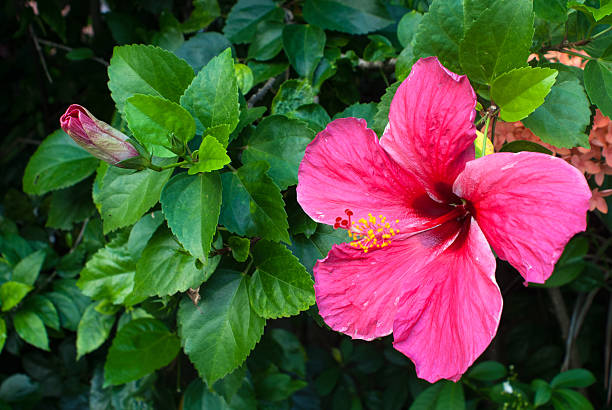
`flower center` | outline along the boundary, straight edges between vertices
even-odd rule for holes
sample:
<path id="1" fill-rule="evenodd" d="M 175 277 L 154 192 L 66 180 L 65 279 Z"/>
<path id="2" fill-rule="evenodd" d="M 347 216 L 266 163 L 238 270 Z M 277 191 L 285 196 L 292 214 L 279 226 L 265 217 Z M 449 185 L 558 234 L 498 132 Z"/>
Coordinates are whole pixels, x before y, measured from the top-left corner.
<path id="1" fill-rule="evenodd" d="M 400 221 L 388 222 L 385 216 L 381 215 L 377 217 L 369 213 L 367 219 L 362 218 L 355 222 L 350 219 L 353 213 L 350 209 L 346 209 L 347 220 L 341 217 L 336 218 L 336 222 L 333 228 L 342 228 L 347 229 L 349 237 L 353 239 L 348 245 L 358 249 L 362 249 L 366 254 L 370 249 L 377 248 L 382 248 L 389 245 L 392 237 L 399 233 L 399 229 L 396 229 L 392 226 Z"/>

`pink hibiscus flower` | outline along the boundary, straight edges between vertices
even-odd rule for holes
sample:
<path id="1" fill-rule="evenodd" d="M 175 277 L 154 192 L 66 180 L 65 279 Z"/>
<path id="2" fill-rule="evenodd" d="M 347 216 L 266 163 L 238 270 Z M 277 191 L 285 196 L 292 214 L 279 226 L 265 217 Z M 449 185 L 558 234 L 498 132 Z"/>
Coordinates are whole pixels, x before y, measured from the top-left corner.
<path id="1" fill-rule="evenodd" d="M 466 77 L 457 75 L 444 68 L 434 56 L 417 61 L 407 79 L 400 86 L 391 104 L 388 126 L 380 141 L 363 119 L 349 118 L 334 120 L 309 144 L 299 170 L 298 202 L 315 221 L 348 229 L 352 242 L 334 246 L 325 259 L 318 261 L 314 268 L 316 298 L 321 316 L 331 328 L 355 338 L 370 340 L 393 333 L 395 347 L 415 362 L 418 376 L 431 382 L 444 378 L 456 381 L 485 349 L 496 333 L 502 308 L 502 297 L 495 279 L 496 262 L 490 246 L 499 257 L 511 263 L 528 282 L 542 283 L 549 277 L 565 245 L 574 234 L 584 230 L 591 193 L 583 175 L 560 158 L 538 153 L 496 153 L 474 160 L 475 118 L 475 94 Z"/>

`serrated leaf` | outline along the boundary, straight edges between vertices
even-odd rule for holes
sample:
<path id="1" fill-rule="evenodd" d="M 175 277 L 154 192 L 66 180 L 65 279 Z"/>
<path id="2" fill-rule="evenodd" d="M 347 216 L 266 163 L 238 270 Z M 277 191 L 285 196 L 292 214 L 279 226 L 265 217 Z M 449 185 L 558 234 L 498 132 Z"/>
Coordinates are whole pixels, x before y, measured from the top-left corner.
<path id="1" fill-rule="evenodd" d="M 226 149 L 214 136 L 208 135 L 203 139 L 198 151 L 198 161 L 188 169 L 188 174 L 193 175 L 199 173 L 206 173 L 215 170 L 221 169 L 232 161 L 231 160 L 227 153 Z"/>
<path id="2" fill-rule="evenodd" d="M 314 92 L 311 86 L 305 81 L 301 80 L 288 80 L 283 83 L 279 89 L 272 102 L 271 109 L 271 114 L 286 114 L 295 110 L 299 107 L 306 104 L 310 104 L 314 102 Z"/>
<path id="3" fill-rule="evenodd" d="M 309 23 L 327 30 L 331 30 L 343 32 L 351 34 L 363 34 L 379 30 L 393 24 L 393 20 L 382 2 L 378 0 L 307 0 L 304 6 L 303 11 L 304 19 Z"/>
<path id="4" fill-rule="evenodd" d="M 71 186 L 86 178 L 94 172 L 98 165 L 98 160 L 79 146 L 62 130 L 57 130 L 48 136 L 37 149 L 26 167 L 23 178 L 23 188 L 25 193 L 36 195 L 41 195 L 51 191 Z"/>
<path id="5" fill-rule="evenodd" d="M 12 281 L 8 281 L 3 283 L 0 287 L 0 300 L 2 303 L 2 311 L 4 312 L 9 310 L 16 306 L 33 288 L 32 286 L 19 282 Z"/>
<path id="6" fill-rule="evenodd" d="M 404 14 L 398 24 L 397 29 L 397 36 L 400 43 L 404 48 L 411 44 L 415 36 L 420 23 L 423 17 L 424 16 L 414 10 Z"/>
<path id="7" fill-rule="evenodd" d="M 13 318 L 13 325 L 17 333 L 23 340 L 32 345 L 44 350 L 49 351 L 48 336 L 43 322 L 41 318 L 33 312 L 25 310 L 21 310 L 16 312 Z"/>
<path id="8" fill-rule="evenodd" d="M 138 141 L 142 144 L 154 155 L 164 157 L 172 157 L 176 156 L 172 151 L 172 137 L 176 138 L 181 142 L 185 144 L 191 140 L 195 134 L 195 121 L 188 111 L 179 105 L 164 98 L 140 94 L 136 94 L 126 100 L 125 115 L 130 129 Z"/>
<path id="9" fill-rule="evenodd" d="M 135 94 L 142 94 L 162 97 L 176 103 L 194 77 L 193 69 L 187 63 L 170 52 L 157 47 L 146 45 L 127 45 L 125 46 L 115 47 L 108 69 L 109 82 L 108 87 L 119 111 L 123 112 L 126 100 Z"/>
<path id="10" fill-rule="evenodd" d="M 319 62 L 323 58 L 326 39 L 325 32 L 318 27 L 310 25 L 302 25 L 294 24 L 285 26 L 282 35 L 283 47 L 287 56 L 289 61 L 300 77 L 304 77 L 310 81 Z"/>
<path id="11" fill-rule="evenodd" d="M 51 301 L 45 296 L 36 294 L 27 299 L 24 304 L 24 308 L 37 314 L 42 320 L 45 325 L 55 330 L 60 330 L 60 319 L 57 310 Z"/>
<path id="12" fill-rule="evenodd" d="M 256 270 L 249 280 L 248 288 L 251 305 L 258 315 L 267 318 L 289 317 L 309 308 L 315 302 L 314 285 L 310 275 L 306 270 L 284 245 L 262 240 L 257 243 L 253 249 L 253 256 Z"/>
<path id="13" fill-rule="evenodd" d="M 561 373 L 557 375 L 551 380 L 550 385 L 553 389 L 564 388 L 584 388 L 589 386 L 593 384 L 596 380 L 593 374 L 589 371 L 585 369 L 572 369 Z"/>
<path id="14" fill-rule="evenodd" d="M 211 23 L 218 17 L 220 16 L 220 8 L 217 0 L 194 0 L 193 3 L 194 9 L 189 17 L 181 26 L 184 32 L 194 32 L 207 27 Z"/>
<path id="15" fill-rule="evenodd" d="M 260 161 L 246 164 L 234 172 L 225 173 L 221 176 L 223 185 L 223 198 L 220 219 L 220 223 L 232 232 L 242 236 L 257 236 L 274 241 L 282 241 L 289 243 L 287 215 L 284 209 L 284 202 L 279 188 L 266 173 L 269 168 L 268 164 Z"/>
<path id="16" fill-rule="evenodd" d="M 111 345 L 104 368 L 105 386 L 121 384 L 138 379 L 156 370 L 169 364 L 176 356 L 180 349 L 180 342 L 177 336 L 170 332 L 161 321 L 154 319 L 136 319 L 128 323 L 117 333 Z"/>
<path id="17" fill-rule="evenodd" d="M 586 128 L 590 122 L 591 115 L 589 102 L 583 88 L 577 79 L 562 81 L 561 75 L 542 105 L 521 122 L 544 142 L 548 143 L 557 147 L 572 147 L 579 146 L 588 147 L 590 142 L 585 132 Z"/>
<path id="18" fill-rule="evenodd" d="M 600 0 L 600 7 L 598 8 L 588 6 L 583 4 L 579 1 L 568 1 L 567 6 L 583 12 L 591 17 L 596 21 L 600 21 L 605 17 L 612 14 L 612 3 L 608 1 L 604 0 Z"/>
<path id="19" fill-rule="evenodd" d="M 184 298 L 180 304 L 177 321 L 182 344 L 186 353 L 202 377 L 210 385 L 242 364 L 263 333 L 265 320 L 260 317 L 251 309 L 247 289 L 247 278 L 237 273 L 229 272 L 217 272 L 206 285 L 200 290 L 201 302 L 196 307 L 191 300 Z"/>
<path id="20" fill-rule="evenodd" d="M 99 313 L 95 308 L 98 303 L 91 303 L 86 309 L 79 323 L 77 330 L 77 338 L 76 342 L 77 354 L 77 361 L 84 355 L 93 351 L 100 347 L 107 339 L 114 324 L 115 320 L 115 315 Z"/>
<path id="21" fill-rule="evenodd" d="M 228 245 L 231 249 L 232 255 L 235 260 L 239 262 L 245 262 L 249 256 L 250 244 L 250 239 L 246 238 L 236 237 L 238 236 L 233 236 L 228 239 Z"/>
<path id="22" fill-rule="evenodd" d="M 531 113 L 537 108 L 544 103 L 545 98 L 550 91 L 558 74 L 556 70 L 545 68 L 540 68 L 524 67 L 507 72 L 496 78 L 493 82 L 491 88 L 491 97 L 495 103 L 501 107 L 500 115 L 503 120 L 509 122 L 513 122 L 521 120 Z"/>
<path id="23" fill-rule="evenodd" d="M 348 241 L 349 239 L 346 231 L 341 229 L 334 230 L 332 226 L 319 224 L 314 233 L 308 237 L 301 235 L 296 235 L 292 237 L 292 244 L 290 248 L 292 252 L 311 273 L 317 260 L 325 258 L 333 245 Z"/>
<path id="24" fill-rule="evenodd" d="M 253 79 L 254 79 L 252 71 L 247 65 L 243 64 L 235 64 L 234 66 L 237 84 L 239 89 L 242 94 L 246 95 L 250 91 L 253 86 Z"/>
<path id="25" fill-rule="evenodd" d="M 76 285 L 76 281 L 70 279 L 56 280 L 53 285 L 54 291 L 44 294 L 55 306 L 60 318 L 60 322 L 62 327 L 71 331 L 76 331 L 81 317 L 87 306 L 91 303 L 91 299 L 82 293 Z"/>
<path id="26" fill-rule="evenodd" d="M 428 12 L 423 17 L 417 29 L 414 40 L 414 55 L 418 58 L 430 56 L 437 56 L 446 67 L 455 72 L 459 72 L 459 45 L 463 37 L 464 29 L 463 0 L 434 0 L 430 6 Z"/>
<path id="27" fill-rule="evenodd" d="M 162 189 L 172 173 L 172 169 L 159 172 L 147 169 L 142 171 L 127 170 L 111 166 L 105 173 L 98 199 L 101 207 L 100 212 L 103 220 L 104 234 L 116 229 L 134 224 L 152 207 L 159 201 Z"/>
<path id="28" fill-rule="evenodd" d="M 68 188 L 55 191 L 52 194 L 49 209 L 48 218 L 45 226 L 57 229 L 70 230 L 74 223 L 82 222 L 89 217 L 95 212 L 95 207 L 92 201 L 91 181 L 87 180 Z"/>
<path id="29" fill-rule="evenodd" d="M 272 18 L 275 18 L 278 8 L 273 0 L 239 0 L 232 8 L 227 18 L 223 31 L 227 38 L 234 43 L 247 43 L 251 41 L 256 32 L 257 25 L 262 21 Z"/>
<path id="30" fill-rule="evenodd" d="M 218 256 L 200 261 L 185 251 L 169 231 L 165 230 L 159 230 L 146 246 L 138 263 L 134 279 L 134 288 L 132 293 L 126 300 L 126 304 L 133 305 L 153 295 L 162 296 L 183 292 L 190 288 L 196 288 L 211 276 L 219 262 L 220 256 Z"/>
<path id="31" fill-rule="evenodd" d="M 462 68 L 471 80 L 483 83 L 488 83 L 501 74 L 516 68 L 525 66 L 531 45 L 534 32 L 534 16 L 532 2 L 528 0 L 498 0 L 493 7 L 485 9 L 466 31 L 459 48 L 459 57 Z"/>
<path id="32" fill-rule="evenodd" d="M 239 114 L 238 89 L 231 50 L 228 48 L 218 56 L 213 58 L 195 77 L 180 99 L 180 104 L 188 110 L 196 120 L 196 127 L 198 134 L 202 134 L 205 129 L 211 127 L 222 124 L 230 125 L 229 133 L 235 128 L 238 122 Z"/>
<path id="33" fill-rule="evenodd" d="M 82 291 L 86 295 L 96 300 L 108 300 L 115 304 L 119 304 L 123 302 L 125 298 L 132 290 L 134 283 L 134 278 L 136 267 L 136 262 L 133 255 L 128 248 L 125 235 L 120 235 L 104 247 L 98 250 L 87 263 L 81 272 L 77 285 Z"/>
<path id="34" fill-rule="evenodd" d="M 253 40 L 248 49 L 248 58 L 263 61 L 273 59 L 283 48 L 282 35 L 285 26 L 282 22 L 271 20 L 266 20 L 259 23 Z"/>
<path id="35" fill-rule="evenodd" d="M 13 269 L 12 280 L 33 286 L 39 274 L 46 257 L 46 252 L 42 249 L 32 253 L 21 260 Z"/>
<path id="36" fill-rule="evenodd" d="M 281 189 L 285 189 L 289 186 L 297 184 L 298 167 L 304 155 L 306 147 L 314 137 L 314 132 L 306 126 L 303 122 L 287 118 L 283 116 L 275 115 L 263 119 L 249 138 L 242 160 L 246 164 L 258 161 L 266 161 L 270 166 L 268 174 Z"/>
<path id="37" fill-rule="evenodd" d="M 612 116 L 612 62 L 600 60 L 589 60 L 584 71 L 584 84 L 587 92 L 592 102 L 601 110 L 604 115 L 608 116 Z"/>
<path id="38" fill-rule="evenodd" d="M 568 10 L 567 9 L 567 0 L 534 0 L 534 11 L 537 16 L 543 19 L 553 22 L 560 23 L 564 23 L 567 19 Z"/>
<path id="39" fill-rule="evenodd" d="M 368 127 L 372 128 L 374 124 L 374 119 L 377 112 L 377 105 L 374 103 L 360 104 L 362 103 L 356 103 L 346 108 L 341 112 L 333 116 L 333 119 L 344 118 L 352 117 L 365 119 L 368 125 Z"/>
<path id="40" fill-rule="evenodd" d="M 201 32 L 196 34 L 183 43 L 174 53 L 179 57 L 187 61 L 192 68 L 197 73 L 213 58 L 232 46 L 228 39 L 220 33 L 214 32 Z"/>
<path id="41" fill-rule="evenodd" d="M 162 210 L 168 221 L 168 225 L 181 243 L 193 256 L 203 261 L 207 259 L 218 222 L 221 204 L 221 180 L 218 174 L 199 174 L 194 176 L 182 173 L 175 176 L 167 183 L 162 192 L 161 198 Z M 208 136 L 216 143 L 214 138 Z"/>
<path id="42" fill-rule="evenodd" d="M 164 217 L 162 211 L 155 211 L 142 217 L 131 229 L 127 243 L 127 248 L 136 260 L 141 256 L 142 252 L 153 235 L 164 221 Z"/>
<path id="43" fill-rule="evenodd" d="M 330 116 L 320 104 L 307 104 L 299 107 L 294 111 L 284 114 L 289 118 L 305 121 L 309 128 L 316 132 L 321 132 L 331 120 Z"/>

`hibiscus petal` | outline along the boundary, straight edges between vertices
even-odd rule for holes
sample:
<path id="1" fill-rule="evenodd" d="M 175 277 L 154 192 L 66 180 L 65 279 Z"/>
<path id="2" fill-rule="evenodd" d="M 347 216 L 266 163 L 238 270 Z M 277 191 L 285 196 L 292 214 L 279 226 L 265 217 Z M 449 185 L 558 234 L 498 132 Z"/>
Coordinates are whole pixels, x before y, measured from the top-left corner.
<path id="1" fill-rule="evenodd" d="M 448 212 L 449 207 L 437 203 L 430 199 L 416 179 L 395 163 L 381 147 L 375 133 L 367 128 L 365 120 L 353 118 L 346 118 L 333 121 L 308 145 L 298 173 L 297 199 L 304 210 L 315 221 L 333 225 L 338 217 L 346 218 L 345 210 L 350 209 L 353 213 L 353 222 L 361 218 L 368 219 L 369 212 L 376 216 L 381 214 L 390 220 L 400 220 L 397 227 L 402 228 L 417 225 Z"/>
<path id="2" fill-rule="evenodd" d="M 578 170 L 559 158 L 539 153 L 521 152 L 517 153 L 497 153 L 469 162 L 456 181 L 454 187 L 455 194 L 469 201 L 479 225 L 490 244 L 499 257 L 511 263 L 528 282 L 543 283 L 550 275 L 566 244 L 572 236 L 586 228 L 586 212 L 589 207 L 590 190 L 584 177 Z"/>
<path id="3" fill-rule="evenodd" d="M 442 378 L 457 381 L 466 370 L 491 342 L 497 330 L 502 308 L 502 297 L 495 280 L 495 260 L 485 238 L 475 221 L 466 222 L 454 243 L 432 261 L 409 278 L 404 287 L 393 327 L 394 347 L 413 360 L 418 376 L 432 383 Z"/>
<path id="4" fill-rule="evenodd" d="M 436 57 L 427 57 L 414 64 L 410 74 L 399 87 L 391 103 L 389 117 L 389 125 L 381 140 L 381 144 L 394 160 L 417 176 L 430 194 L 438 201 L 445 202 L 452 200 L 452 185 L 456 177 L 463 169 L 467 161 L 474 159 L 474 148 L 473 143 L 476 137 L 474 124 L 476 96 L 466 76 L 460 76 L 449 71 L 441 65 Z"/>
<path id="5" fill-rule="evenodd" d="M 437 228 L 400 240 L 392 241 L 388 247 L 372 250 L 366 253 L 347 244 L 334 245 L 326 258 L 317 262 L 314 269 L 316 299 L 320 315 L 331 328 L 355 338 L 369 340 L 387 335 L 392 331 L 394 320 L 402 290 L 402 283 L 418 271 L 430 260 L 449 246 L 459 233 L 460 225 L 456 222 L 449 222 Z"/>

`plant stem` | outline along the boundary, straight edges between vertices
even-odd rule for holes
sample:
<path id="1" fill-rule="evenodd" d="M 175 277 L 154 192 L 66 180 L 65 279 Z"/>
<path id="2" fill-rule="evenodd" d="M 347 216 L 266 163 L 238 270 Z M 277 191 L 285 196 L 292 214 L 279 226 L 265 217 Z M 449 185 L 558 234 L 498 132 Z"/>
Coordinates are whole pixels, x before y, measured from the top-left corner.
<path id="1" fill-rule="evenodd" d="M 159 167 L 159 171 L 162 171 L 168 169 L 173 168 L 184 165 L 189 164 L 189 161 L 183 161 L 175 163 L 174 163 Z"/>
<path id="2" fill-rule="evenodd" d="M 491 117 L 489 113 L 487 111 L 484 129 L 484 135 L 482 147 L 482 156 L 484 156 L 486 151 L 486 146 L 489 123 L 491 119 Z"/>
<path id="3" fill-rule="evenodd" d="M 609 27 L 596 34 L 591 37 L 591 40 L 593 40 L 605 34 L 611 30 L 612 30 L 612 26 Z"/>
<path id="4" fill-rule="evenodd" d="M 597 59 L 586 55 L 574 52 L 569 50 L 563 49 L 560 50 L 560 52 L 570 55 L 576 56 L 586 60 L 595 60 Z"/>

